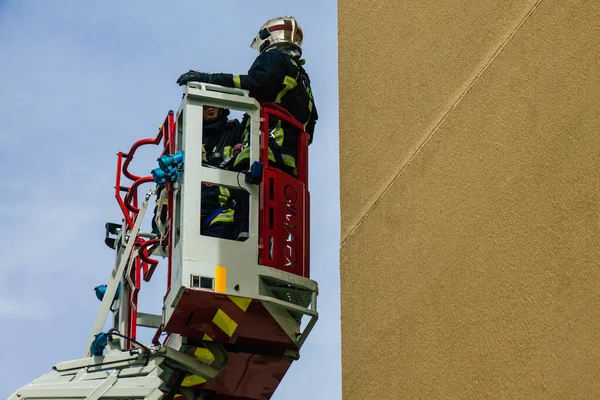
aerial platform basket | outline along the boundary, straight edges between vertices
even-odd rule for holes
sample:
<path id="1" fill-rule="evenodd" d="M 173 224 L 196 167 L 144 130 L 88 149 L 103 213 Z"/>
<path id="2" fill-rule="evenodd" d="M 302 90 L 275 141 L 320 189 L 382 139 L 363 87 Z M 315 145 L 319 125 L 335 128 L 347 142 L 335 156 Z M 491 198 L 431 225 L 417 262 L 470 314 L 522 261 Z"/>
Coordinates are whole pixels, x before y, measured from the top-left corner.
<path id="1" fill-rule="evenodd" d="M 269 399 L 293 362 L 317 320 L 318 283 L 310 279 L 310 201 L 308 187 L 308 133 L 286 110 L 273 103 L 261 104 L 249 96 L 247 91 L 206 84 L 191 83 L 186 86 L 180 109 L 168 113 L 156 137 L 137 141 L 128 152 L 118 152 L 115 195 L 123 215 L 121 224 L 107 223 L 105 244 L 116 250 L 116 260 L 82 359 L 59 364 L 55 370 L 16 392 L 11 399 L 58 399 L 63 398 L 114 399 L 113 393 L 128 393 L 132 399 Z M 206 166 L 202 162 L 203 106 L 213 106 L 244 112 L 249 116 L 250 165 L 259 161 L 264 167 L 259 184 L 248 182 L 243 173 Z M 216 185 L 247 194 L 248 236 L 243 240 L 226 240 L 201 234 L 202 188 L 205 184 Z M 183 150 L 185 157 L 178 179 L 165 184 L 158 201 L 167 203 L 167 223 L 158 222 L 159 234 L 142 232 L 142 221 L 155 190 L 152 176 L 139 176 L 128 171 L 137 150 L 146 145 L 159 147 L 158 155 L 170 155 Z M 292 176 L 269 164 L 269 133 L 274 121 L 286 125 L 286 134 L 297 134 L 296 174 Z M 139 310 L 138 293 L 156 272 L 168 275 L 162 313 L 147 313 Z M 93 356 L 91 349 L 111 313 L 114 332 L 103 356 Z M 140 347 L 137 338 L 141 327 L 155 329 L 152 346 Z M 137 190 L 146 183 L 152 186 L 143 198 Z"/>

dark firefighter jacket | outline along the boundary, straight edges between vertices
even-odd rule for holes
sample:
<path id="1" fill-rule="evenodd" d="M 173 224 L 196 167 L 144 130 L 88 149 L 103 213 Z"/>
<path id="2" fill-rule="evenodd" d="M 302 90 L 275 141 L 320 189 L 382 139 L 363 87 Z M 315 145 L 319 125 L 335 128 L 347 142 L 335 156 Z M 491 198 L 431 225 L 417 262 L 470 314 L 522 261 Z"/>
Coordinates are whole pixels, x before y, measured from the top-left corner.
<path id="1" fill-rule="evenodd" d="M 303 123 L 312 143 L 314 130 L 318 115 L 311 88 L 309 76 L 303 68 L 304 60 L 293 57 L 275 48 L 258 55 L 256 59 L 246 75 L 218 74 L 211 74 L 210 83 L 249 90 L 251 96 L 262 102 L 273 102 L 280 105 L 291 113 L 298 122 Z M 283 162 L 286 166 L 295 168 L 295 157 L 297 146 L 297 133 L 290 127 L 282 126 L 281 122 L 273 121 L 273 126 L 270 126 L 273 136 L 271 147 L 275 152 L 275 163 Z M 248 147 L 238 155 L 236 161 L 248 157 Z M 283 153 L 283 159 L 278 153 Z M 247 131 L 243 134 L 247 136 Z M 243 138 L 247 141 L 247 137 Z M 270 159 L 272 155 L 270 151 Z"/>
<path id="2" fill-rule="evenodd" d="M 218 167 L 224 161 L 232 156 L 232 150 L 235 144 L 241 143 L 241 126 L 239 120 L 228 120 L 229 110 L 225 109 L 221 109 L 217 120 L 203 123 L 203 156 L 205 156 L 205 162 L 209 165 Z"/>
<path id="3" fill-rule="evenodd" d="M 228 120 L 229 110 L 221 109 L 218 120 L 203 123 L 203 158 L 205 155 L 205 160 L 203 164 L 215 167 L 222 167 L 233 155 L 232 151 L 234 146 L 241 142 L 241 123 L 237 120 Z M 233 223 L 234 206 L 231 190 L 225 187 L 216 185 L 203 184 L 201 196 L 201 226 L 202 230 L 219 223 Z"/>

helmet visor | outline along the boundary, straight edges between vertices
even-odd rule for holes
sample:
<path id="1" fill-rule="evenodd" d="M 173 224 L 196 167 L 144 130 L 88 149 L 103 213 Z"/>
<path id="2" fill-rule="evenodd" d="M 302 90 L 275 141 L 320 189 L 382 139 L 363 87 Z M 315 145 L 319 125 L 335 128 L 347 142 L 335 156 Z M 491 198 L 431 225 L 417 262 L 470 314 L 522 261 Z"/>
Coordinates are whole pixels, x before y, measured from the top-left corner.
<path id="1" fill-rule="evenodd" d="M 252 41 L 250 45 L 251 48 L 257 51 L 259 51 L 259 47 L 260 39 L 258 35 L 252 40 Z"/>

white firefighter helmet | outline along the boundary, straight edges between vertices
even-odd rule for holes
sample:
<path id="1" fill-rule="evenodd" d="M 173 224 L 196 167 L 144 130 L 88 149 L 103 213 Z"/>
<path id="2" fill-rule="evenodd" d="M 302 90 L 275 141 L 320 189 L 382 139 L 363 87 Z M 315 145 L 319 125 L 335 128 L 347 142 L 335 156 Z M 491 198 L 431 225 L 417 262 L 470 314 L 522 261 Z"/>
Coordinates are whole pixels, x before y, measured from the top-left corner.
<path id="1" fill-rule="evenodd" d="M 301 52 L 301 48 L 303 40 L 303 33 L 301 28 L 294 17 L 290 16 L 282 16 L 271 19 L 262 25 L 257 35 L 253 40 L 250 47 L 261 53 L 276 44 L 287 44 L 291 45 Z"/>

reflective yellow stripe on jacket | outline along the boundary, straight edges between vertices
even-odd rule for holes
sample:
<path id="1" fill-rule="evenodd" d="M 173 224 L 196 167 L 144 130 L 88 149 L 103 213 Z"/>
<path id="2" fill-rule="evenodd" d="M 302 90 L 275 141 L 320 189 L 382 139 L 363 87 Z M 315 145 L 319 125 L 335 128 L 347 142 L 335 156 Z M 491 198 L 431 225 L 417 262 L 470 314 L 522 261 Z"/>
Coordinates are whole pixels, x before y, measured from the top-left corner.
<path id="1" fill-rule="evenodd" d="M 296 168 L 296 163 L 295 157 L 284 153 L 280 153 L 284 165 L 288 166 L 292 168 Z M 243 161 L 249 159 L 250 147 L 246 147 L 239 153 L 234 163 L 234 166 Z M 268 159 L 272 162 L 277 163 L 277 160 L 271 148 L 269 148 Z"/>
<path id="2" fill-rule="evenodd" d="M 229 189 L 223 186 L 219 186 L 219 192 L 220 190 L 219 198 L 219 202 L 223 207 L 229 200 L 229 199 L 231 196 Z"/>
<path id="3" fill-rule="evenodd" d="M 234 75 L 233 77 L 234 87 L 237 88 L 241 88 L 241 80 L 239 75 Z"/>
<path id="4" fill-rule="evenodd" d="M 211 226 L 217 223 L 233 223 L 234 221 L 234 210 L 230 209 L 228 209 L 223 211 L 219 214 L 210 222 L 209 226 Z"/>
<path id="5" fill-rule="evenodd" d="M 286 75 L 283 81 L 284 89 L 281 90 L 276 97 L 275 102 L 276 104 L 280 104 L 281 100 L 285 94 L 289 91 L 293 89 L 297 86 L 297 80 L 294 78 Z"/>
<path id="6" fill-rule="evenodd" d="M 270 131 L 270 136 L 271 134 L 277 146 L 283 146 L 284 136 L 284 131 L 281 124 L 281 121 L 277 121 L 277 125 Z"/>

